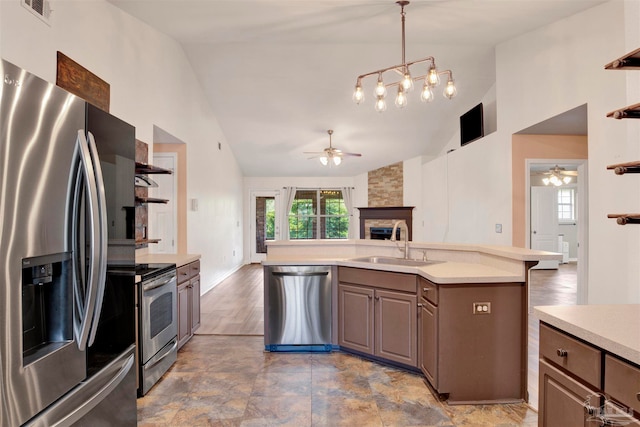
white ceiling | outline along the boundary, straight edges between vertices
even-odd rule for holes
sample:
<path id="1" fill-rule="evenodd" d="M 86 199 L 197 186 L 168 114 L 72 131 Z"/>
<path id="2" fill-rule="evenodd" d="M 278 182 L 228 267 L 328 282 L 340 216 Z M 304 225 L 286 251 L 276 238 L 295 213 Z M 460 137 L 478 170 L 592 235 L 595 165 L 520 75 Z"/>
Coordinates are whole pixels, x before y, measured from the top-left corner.
<path id="1" fill-rule="evenodd" d="M 478 103 L 495 82 L 495 44 L 605 2 L 600 0 L 413 0 L 406 8 L 406 57 L 408 61 L 434 55 L 439 69 L 452 69 L 459 95 L 452 100 L 445 99 L 438 88 L 435 101 L 427 105 L 419 102 L 419 89 L 409 94 L 409 106 L 399 111 L 393 104 L 393 95 L 388 95 L 388 110 L 382 114 L 374 112 L 372 100 L 373 81 L 364 81 L 366 101 L 358 107 L 351 99 L 357 75 L 401 63 L 400 9 L 393 0 L 376 1 L 310 0 L 108 0 L 113 4 L 177 40 L 182 45 L 245 176 L 353 176 L 399 161 L 423 155 L 436 155 L 455 134 L 460 115 Z M 362 153 L 362 157 L 349 157 L 338 167 L 328 168 L 304 155 L 303 151 L 320 151 L 328 145 L 327 129 L 334 129 L 333 146 L 345 151 Z"/>

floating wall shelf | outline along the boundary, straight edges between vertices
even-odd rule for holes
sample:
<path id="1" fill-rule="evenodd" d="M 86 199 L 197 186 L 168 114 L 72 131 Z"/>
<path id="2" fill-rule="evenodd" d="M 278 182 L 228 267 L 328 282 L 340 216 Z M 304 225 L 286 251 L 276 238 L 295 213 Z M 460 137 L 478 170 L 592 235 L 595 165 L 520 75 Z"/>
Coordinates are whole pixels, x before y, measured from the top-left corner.
<path id="1" fill-rule="evenodd" d="M 635 50 L 605 65 L 605 69 L 612 70 L 640 69 L 640 48 Z"/>
<path id="2" fill-rule="evenodd" d="M 636 119 L 640 118 L 640 103 L 637 104 L 631 105 L 611 112 L 607 114 L 607 118 L 608 117 L 616 119 L 620 119 L 631 118 Z"/>
<path id="3" fill-rule="evenodd" d="M 640 48 L 639 48 L 605 65 L 605 69 L 610 70 L 640 70 Z M 627 118 L 640 119 L 640 103 L 639 103 L 608 113 L 607 116 L 616 119 L 622 119 Z M 630 174 L 635 173 L 640 173 L 640 161 L 629 162 L 616 164 L 607 166 L 607 170 L 613 170 L 618 175 Z M 616 219 L 617 224 L 621 225 L 632 224 L 640 224 L 640 213 L 628 213 L 626 214 L 608 214 L 607 217 Z"/>

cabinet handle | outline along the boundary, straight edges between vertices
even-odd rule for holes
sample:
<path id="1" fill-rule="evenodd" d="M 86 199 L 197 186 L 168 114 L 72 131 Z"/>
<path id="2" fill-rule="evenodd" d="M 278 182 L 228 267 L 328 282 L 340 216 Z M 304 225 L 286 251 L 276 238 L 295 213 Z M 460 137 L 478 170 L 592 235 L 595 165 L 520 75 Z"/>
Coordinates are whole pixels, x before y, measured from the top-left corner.
<path id="1" fill-rule="evenodd" d="M 372 299 L 372 296 L 370 295 L 368 295 L 368 299 Z"/>
<path id="2" fill-rule="evenodd" d="M 376 296 L 375 299 L 377 301 L 381 298 L 378 296 Z"/>
<path id="3" fill-rule="evenodd" d="M 584 407 L 584 413 L 590 416 L 596 415 L 598 413 L 597 408 L 588 404 L 585 404 Z"/>
<path id="4" fill-rule="evenodd" d="M 636 395 L 637 400 L 640 401 L 640 393 L 639 391 Z"/>
<path id="5" fill-rule="evenodd" d="M 557 355 L 560 357 L 566 358 L 568 355 L 568 351 L 560 348 L 558 349 L 557 350 Z"/>
<path id="6" fill-rule="evenodd" d="M 423 292 L 425 292 L 429 291 L 429 288 L 425 288 L 427 287 L 423 288 Z"/>
<path id="7" fill-rule="evenodd" d="M 423 307 L 423 304 L 422 303 L 418 303 L 417 306 L 419 307 Z"/>

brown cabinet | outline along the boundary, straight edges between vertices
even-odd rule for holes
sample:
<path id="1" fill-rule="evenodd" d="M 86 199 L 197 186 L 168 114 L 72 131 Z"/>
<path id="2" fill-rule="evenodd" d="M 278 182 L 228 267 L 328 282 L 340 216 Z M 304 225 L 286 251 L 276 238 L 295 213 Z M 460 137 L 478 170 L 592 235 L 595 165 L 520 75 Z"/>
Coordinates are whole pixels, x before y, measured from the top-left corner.
<path id="1" fill-rule="evenodd" d="M 199 276 L 200 264 L 199 260 L 180 267 L 177 270 L 178 290 L 178 348 L 182 347 L 193 335 L 195 331 L 200 325 L 200 274 Z"/>
<path id="2" fill-rule="evenodd" d="M 543 360 L 540 360 L 539 369 L 539 390 L 540 394 L 538 422 L 539 426 L 552 427 L 586 426 L 588 419 L 591 415 L 587 413 L 584 406 L 589 396 L 594 395 L 597 391 L 573 379 L 565 373 Z"/>
<path id="3" fill-rule="evenodd" d="M 419 324 L 418 335 L 419 357 L 419 367 L 424 374 L 435 389 L 439 388 L 438 387 L 438 286 L 431 282 L 419 276 L 418 281 L 419 292 L 421 296 L 419 304 Z"/>
<path id="4" fill-rule="evenodd" d="M 524 283 L 451 284 L 439 285 L 419 276 L 418 285 L 420 293 L 419 322 L 419 367 L 434 389 L 443 397 L 454 403 L 514 402 L 526 399 L 526 321 L 526 295 Z"/>
<path id="5" fill-rule="evenodd" d="M 367 354 L 412 367 L 417 367 L 417 308 L 416 275 L 386 272 L 346 267 L 340 267 L 338 275 L 339 284 L 338 289 L 338 343 L 343 348 Z"/>
<path id="6" fill-rule="evenodd" d="M 419 325 L 419 351 L 420 369 L 435 389 L 439 388 L 438 387 L 438 308 L 423 298 L 420 304 Z"/>
<path id="7" fill-rule="evenodd" d="M 608 353 L 602 349 L 549 326 L 541 322 L 540 327 L 539 413 L 538 426 L 543 427 L 550 427 L 574 425 L 596 426 L 609 425 L 623 425 L 636 426 L 640 425 L 638 418 L 640 407 L 640 367 Z"/>

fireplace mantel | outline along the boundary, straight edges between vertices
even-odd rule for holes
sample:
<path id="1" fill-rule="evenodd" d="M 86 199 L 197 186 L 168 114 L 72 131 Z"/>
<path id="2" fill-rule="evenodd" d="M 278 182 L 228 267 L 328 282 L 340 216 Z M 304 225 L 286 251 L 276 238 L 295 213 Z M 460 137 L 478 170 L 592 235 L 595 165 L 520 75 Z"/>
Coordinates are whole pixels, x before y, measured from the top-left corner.
<path id="1" fill-rule="evenodd" d="M 360 211 L 360 238 L 363 239 L 365 235 L 365 221 L 373 219 L 398 220 L 405 220 L 408 228 L 408 240 L 412 241 L 412 212 L 415 207 L 409 206 L 407 207 L 403 206 L 398 207 L 362 207 L 358 208 Z"/>

